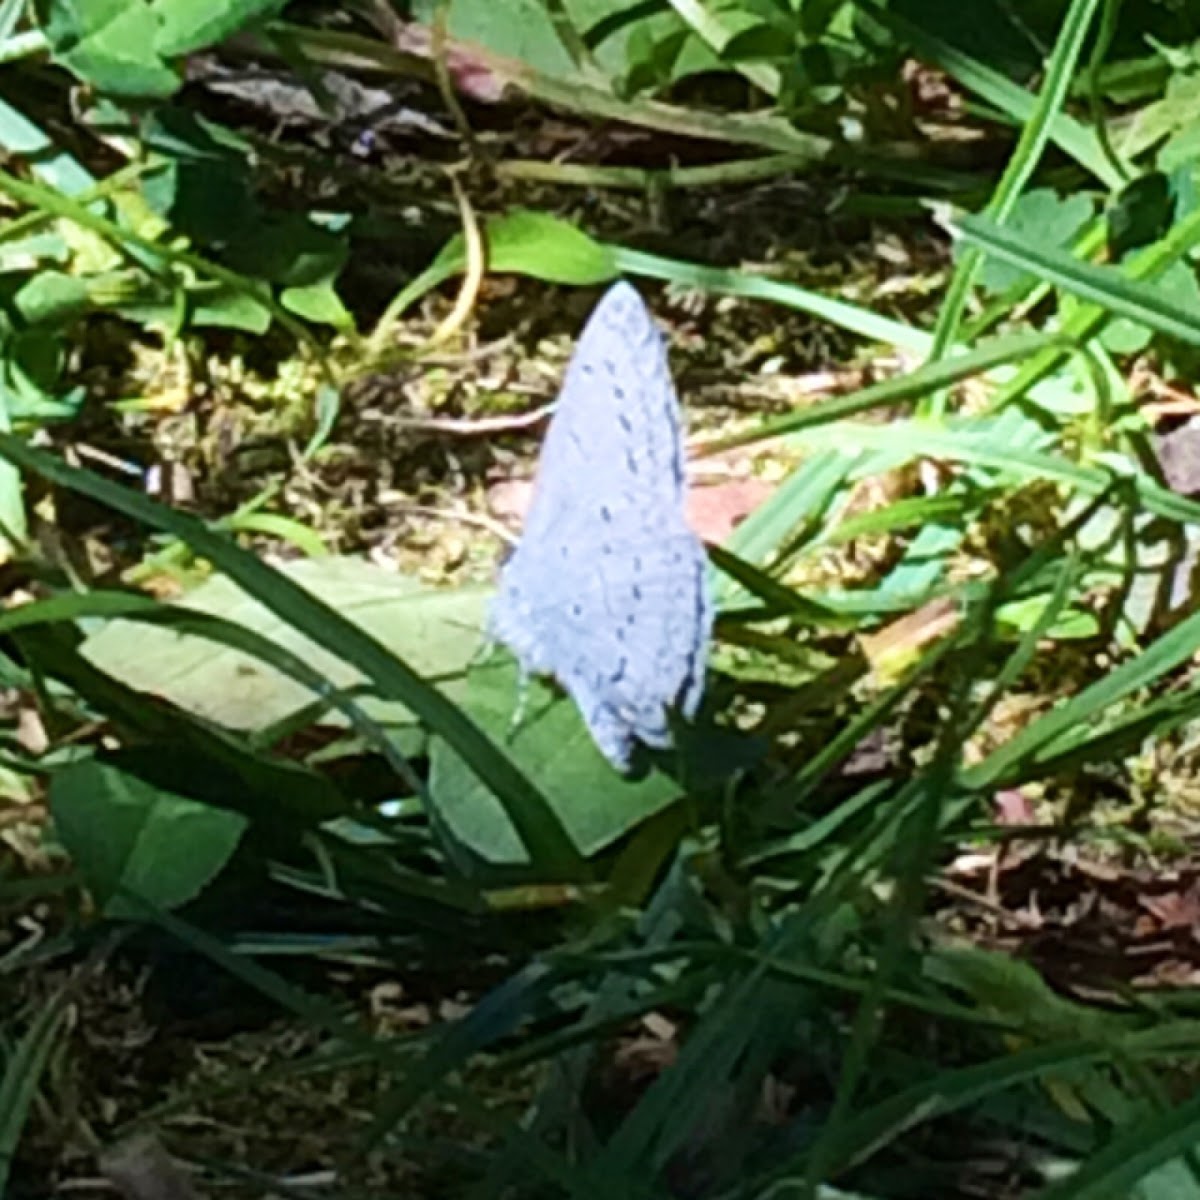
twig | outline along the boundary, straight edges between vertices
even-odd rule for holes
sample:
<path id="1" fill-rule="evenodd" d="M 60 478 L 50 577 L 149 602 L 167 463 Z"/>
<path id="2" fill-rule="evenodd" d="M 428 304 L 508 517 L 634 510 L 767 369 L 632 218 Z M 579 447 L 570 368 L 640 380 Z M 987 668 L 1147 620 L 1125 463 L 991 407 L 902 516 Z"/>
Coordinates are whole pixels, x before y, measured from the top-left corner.
<path id="1" fill-rule="evenodd" d="M 411 418 L 379 414 L 368 411 L 361 415 L 367 418 L 377 415 L 388 424 L 406 428 L 444 432 L 467 436 L 500 433 L 527 428 L 539 423 L 551 414 L 557 402 L 555 401 L 526 413 L 502 416 L 478 418 L 432 417 L 422 418 Z"/>

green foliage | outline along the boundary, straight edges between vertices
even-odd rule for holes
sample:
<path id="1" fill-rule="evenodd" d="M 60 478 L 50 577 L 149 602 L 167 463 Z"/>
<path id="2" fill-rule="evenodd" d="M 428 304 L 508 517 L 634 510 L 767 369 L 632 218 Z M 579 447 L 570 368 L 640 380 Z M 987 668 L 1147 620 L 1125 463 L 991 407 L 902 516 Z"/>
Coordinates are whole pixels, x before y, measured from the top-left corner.
<path id="1" fill-rule="evenodd" d="M 299 717 L 311 720 L 312 689 L 287 669 L 279 669 L 235 645 L 215 646 L 203 631 L 188 637 L 185 622 L 154 628 L 142 620 L 110 619 L 81 644 L 86 660 L 139 691 L 161 696 L 226 728 L 255 733 L 287 725 Z M 444 680 L 447 694 L 460 701 L 465 691 L 460 678 L 476 651 L 471 634 L 481 626 L 487 595 L 482 588 L 448 594 L 358 559 L 323 557 L 286 564 L 280 570 L 312 595 L 349 618 L 427 678 Z M 363 677 L 334 653 L 321 647 L 220 575 L 189 591 L 181 618 L 196 612 L 265 638 L 266 643 L 304 662 L 325 681 L 350 696 L 362 691 Z M 411 753 L 419 753 L 424 745 L 413 713 L 403 705 L 359 695 L 359 708 Z M 319 719 L 344 727 L 347 718 L 334 708 Z"/>
<path id="2" fill-rule="evenodd" d="M 620 783 L 595 746 L 577 710 L 543 684 L 530 683 L 523 694 L 515 665 L 507 655 L 497 655 L 497 662 L 473 669 L 462 707 L 484 732 L 493 738 L 547 797 L 576 848 L 586 857 L 594 855 L 678 799 L 678 784 L 664 774 L 652 773 L 639 782 Z M 433 749 L 430 772 L 430 800 L 448 836 L 482 861 L 498 865 L 529 865 L 529 858 L 503 809 L 482 782 L 447 744 L 438 740 Z M 514 722 L 518 695 L 523 712 Z"/>
<path id="3" fill-rule="evenodd" d="M 37 19 L 55 60 L 102 93 L 155 100 L 171 95 L 182 84 L 174 60 L 219 42 L 238 31 L 280 12 L 288 0 L 219 0 L 199 5 L 189 0 L 36 0 Z"/>
<path id="4" fill-rule="evenodd" d="M 182 85 L 180 58 L 279 13 L 280 0 L 238 0 L 199 6 L 188 1 L 106 0 L 100 4 L 44 0 L 33 6 L 36 28 L 20 32 L 12 19 L 0 50 L 8 61 L 40 48 L 93 90 L 91 116 L 107 135 L 137 149 L 137 161 L 99 186 L 78 159 L 44 132 L 33 113 L 0 104 L 0 144 L 12 155 L 27 159 L 37 183 L 0 179 L 0 191 L 28 209 L 0 238 L 0 427 L 25 429 L 78 416 L 85 393 L 62 379 L 67 346 L 78 340 L 82 323 L 100 314 L 116 315 L 170 339 L 190 329 L 213 327 L 263 334 L 277 319 L 298 336 L 309 336 L 291 317 L 351 333 L 355 322 L 335 290 L 348 253 L 348 217 L 329 213 L 279 212 L 259 200 L 245 140 L 178 106 L 172 98 Z M 9 537 L 21 541 L 27 526 L 18 477 L 8 468 L 0 478 L 0 519 Z"/>
<path id="5" fill-rule="evenodd" d="M 179 76 L 157 48 L 160 23 L 152 5 L 143 0 L 103 0 L 99 3 L 77 0 L 42 0 L 36 12 L 54 58 L 78 77 L 113 95 L 161 98 L 169 95 L 181 85 Z"/>
<path id="6" fill-rule="evenodd" d="M 144 902 L 170 909 L 191 900 L 226 865 L 248 825 L 240 814 L 191 799 L 145 780 L 116 762 L 91 761 L 80 762 L 55 775 L 49 794 L 56 833 L 82 873 L 105 914 L 114 918 L 143 916 Z M 131 906 L 124 893 L 132 893 L 140 902 Z"/>
<path id="7" fill-rule="evenodd" d="M 3 1073 L 0 1077 L 0 1187 L 7 1195 L 12 1161 L 25 1122 L 37 1096 L 40 1080 L 52 1057 L 70 1014 L 71 990 L 62 986 L 37 1013 L 29 1014 L 27 1027 L 16 1043 L 9 1042 L 3 1055 Z"/>
<path id="8" fill-rule="evenodd" d="M 14 542 L 23 536 L 22 473 L 173 538 L 216 573 L 176 606 L 39 572 L 36 598 L 0 613 L 0 679 L 13 695 L 36 697 L 51 744 L 41 756 L 6 734 L 6 768 L 45 785 L 56 836 L 97 905 L 78 930 L 153 923 L 379 1067 L 386 1084 L 368 1136 L 378 1157 L 413 1153 L 420 1135 L 395 1130 L 424 1105 L 447 1101 L 482 1134 L 468 1159 L 472 1195 L 950 1195 L 945 1149 L 1004 1136 L 1031 1196 L 1198 1196 L 1196 1101 L 1170 1102 L 1200 1048 L 1200 1027 L 1185 1001 L 1098 1009 L 1057 993 L 1029 965 L 954 943 L 925 914 L 927 880 L 962 844 L 988 845 L 998 791 L 1069 795 L 1094 776 L 1141 778 L 1200 716 L 1200 687 L 1190 666 L 1200 634 L 1191 583 L 1200 504 L 1160 480 L 1129 372 L 1134 353 L 1185 379 L 1199 343 L 1195 15 L 1185 8 L 1056 0 L 1030 5 L 808 0 L 653 4 L 454 0 L 444 72 L 462 86 L 513 85 L 570 110 L 703 139 L 717 164 L 639 172 L 656 189 L 726 182 L 769 148 L 768 174 L 814 162 L 858 167 L 857 197 L 934 215 L 958 246 L 934 324 L 792 283 L 787 253 L 763 270 L 723 268 L 613 243 L 556 214 L 529 208 L 480 213 L 488 272 L 585 287 L 628 274 L 801 311 L 873 346 L 921 360 L 903 373 L 739 431 L 738 445 L 777 440 L 798 462 L 777 490 L 714 554 L 722 623 L 707 711 L 640 779 L 620 779 L 599 756 L 570 702 L 535 680 L 515 721 L 519 681 L 505 654 L 477 662 L 486 590 L 441 590 L 336 557 L 271 568 L 224 531 L 66 463 L 27 435 L 79 415 L 89 398 L 66 366 L 85 324 L 102 314 L 171 339 L 218 327 L 257 337 L 279 325 L 311 350 L 318 334 L 356 335 L 340 286 L 357 217 L 263 200 L 248 141 L 180 100 L 182 57 L 250 29 L 317 77 L 331 59 L 395 65 L 394 51 L 362 33 L 284 25 L 281 3 L 41 2 L 27 28 L 16 5 L 0 3 L 0 47 L 16 65 L 35 49 L 92 91 L 95 123 L 129 163 L 97 181 L 91 155 L 59 143 L 19 86 L 0 104 L 0 144 L 28 169 L 0 176 L 0 189 L 19 211 L 0 235 L 0 517 Z M 238 912 L 232 926 L 261 949 L 386 960 L 399 938 L 416 960 L 495 972 L 461 1017 L 423 1027 L 398 1049 L 200 927 L 228 888 L 244 897 L 271 886 L 325 902 L 320 936 L 271 939 Z M 645 1091 L 598 1110 L 588 1088 L 605 1038 L 667 1013 L 679 1034 Z M 965 101 L 953 117 L 1008 152 L 948 167 L 910 109 L 899 66 L 910 55 Z M 61 1028 L 62 1001 L 8 1040 L 0 1086 L 0 1165 L 8 1161 Z M 429 246 L 359 351 L 377 363 L 408 306 L 468 268 L 466 236 Z M 476 1097 L 534 1066 L 514 1120 Z M 888 547 L 857 580 L 826 570 L 844 546 Z M 329 370 L 308 452 L 337 420 L 337 379 Z M 863 512 L 864 483 L 897 477 L 922 483 Z M 262 535 L 288 531 L 284 514 L 251 512 L 239 528 Z M 996 714 L 1030 693 L 1042 701 L 1012 730 Z M 881 766 L 864 774 L 859 759 L 880 744 Z M 328 1045 L 295 1069 L 325 1070 Z"/>

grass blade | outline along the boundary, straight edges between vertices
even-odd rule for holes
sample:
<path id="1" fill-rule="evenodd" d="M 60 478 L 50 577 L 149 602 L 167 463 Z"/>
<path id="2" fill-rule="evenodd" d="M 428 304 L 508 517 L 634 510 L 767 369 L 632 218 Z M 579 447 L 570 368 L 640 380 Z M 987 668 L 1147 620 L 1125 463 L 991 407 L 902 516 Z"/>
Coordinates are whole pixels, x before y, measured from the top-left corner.
<path id="1" fill-rule="evenodd" d="M 101 477 L 73 467 L 7 433 L 0 433 L 0 456 L 60 486 L 81 493 L 144 524 L 174 534 L 270 610 L 314 641 L 359 669 L 386 697 L 400 700 L 449 743 L 498 798 L 533 861 L 542 870 L 576 879 L 584 870 L 584 862 L 548 804 L 528 780 L 459 709 L 374 638 L 344 618 L 340 613 L 190 514 L 180 513 Z"/>

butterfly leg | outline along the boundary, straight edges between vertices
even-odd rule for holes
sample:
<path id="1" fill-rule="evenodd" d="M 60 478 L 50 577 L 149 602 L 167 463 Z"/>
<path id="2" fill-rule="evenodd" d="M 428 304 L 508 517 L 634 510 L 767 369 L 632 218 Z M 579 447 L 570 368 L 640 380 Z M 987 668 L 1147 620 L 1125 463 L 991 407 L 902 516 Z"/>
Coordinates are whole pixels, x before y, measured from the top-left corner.
<path id="1" fill-rule="evenodd" d="M 506 734 L 507 740 L 511 741 L 524 719 L 528 708 L 529 692 L 529 674 L 521 670 L 518 680 L 516 701 Z"/>

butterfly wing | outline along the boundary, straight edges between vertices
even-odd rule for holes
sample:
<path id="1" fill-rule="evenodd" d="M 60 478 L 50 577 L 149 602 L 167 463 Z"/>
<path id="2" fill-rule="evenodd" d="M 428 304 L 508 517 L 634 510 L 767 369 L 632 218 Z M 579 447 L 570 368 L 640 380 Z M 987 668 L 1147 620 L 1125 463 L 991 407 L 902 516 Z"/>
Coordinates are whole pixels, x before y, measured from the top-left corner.
<path id="1" fill-rule="evenodd" d="M 685 490 L 685 462 L 680 427 L 680 412 L 663 339 L 637 291 L 621 281 L 607 291 L 590 316 L 571 359 L 541 453 L 533 499 L 525 525 L 525 538 L 537 538 L 543 526 L 576 509 L 585 521 L 601 511 L 652 503 L 658 508 L 681 508 Z"/>
<path id="2" fill-rule="evenodd" d="M 543 447 L 533 499 L 522 540 L 504 568 L 489 623 L 492 635 L 510 647 L 526 673 L 553 675 L 576 702 L 601 751 L 620 769 L 627 768 L 635 740 L 660 748 L 670 743 L 665 706 L 678 704 L 686 717 L 693 715 L 703 690 L 704 660 L 713 622 L 703 546 L 687 526 L 683 511 L 685 479 L 680 415 L 662 340 L 637 292 L 622 282 L 609 290 L 590 318 L 574 354 Z"/>

